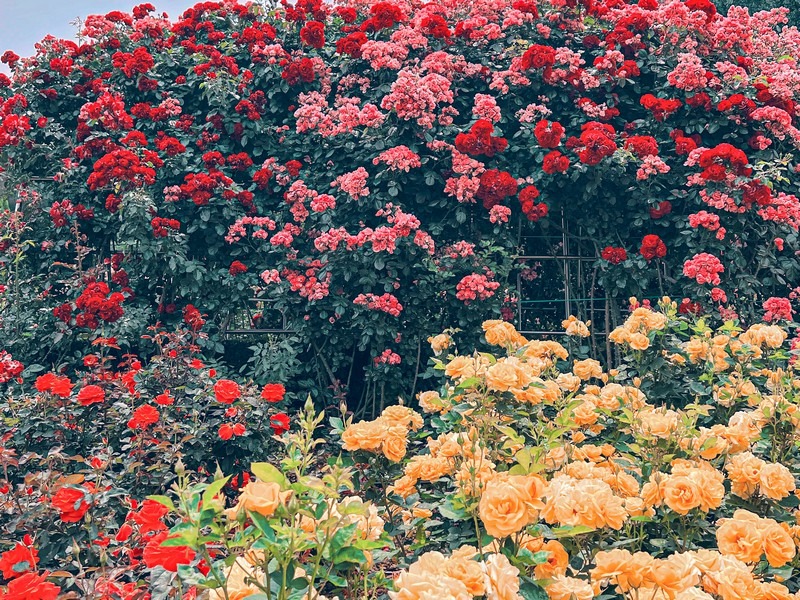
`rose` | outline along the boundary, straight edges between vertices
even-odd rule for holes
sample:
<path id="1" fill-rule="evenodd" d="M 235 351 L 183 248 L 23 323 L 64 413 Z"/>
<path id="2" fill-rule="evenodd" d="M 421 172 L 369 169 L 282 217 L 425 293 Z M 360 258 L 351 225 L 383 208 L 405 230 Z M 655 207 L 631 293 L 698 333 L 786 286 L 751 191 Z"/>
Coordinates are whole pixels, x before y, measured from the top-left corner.
<path id="1" fill-rule="evenodd" d="M 531 497 L 526 477 L 518 476 L 496 477 L 487 483 L 479 503 L 479 515 L 488 534 L 496 538 L 503 538 L 518 532 L 534 520 L 537 514 L 534 503 L 539 500 Z"/>
<path id="2" fill-rule="evenodd" d="M 245 511 L 255 512 L 263 516 L 268 517 L 274 514 L 278 507 L 284 503 L 292 492 L 282 492 L 279 484 L 272 482 L 251 481 L 242 489 L 236 506 L 228 512 L 231 515 L 238 515 Z"/>
<path id="3" fill-rule="evenodd" d="M 105 393 L 103 389 L 96 385 L 88 385 L 81 389 L 76 398 L 79 404 L 83 406 L 88 406 L 95 403 L 100 403 L 104 401 L 105 397 Z"/>
<path id="4" fill-rule="evenodd" d="M 90 503 L 87 499 L 88 494 L 83 488 L 65 487 L 59 489 L 53 497 L 51 503 L 60 513 L 60 518 L 63 522 L 70 523 L 74 523 L 81 520 L 90 507 Z"/>
<path id="5" fill-rule="evenodd" d="M 221 379 L 215 383 L 214 388 L 215 399 L 219 402 L 225 404 L 231 404 L 241 396 L 241 391 L 239 385 L 234 381 L 226 379 Z"/>

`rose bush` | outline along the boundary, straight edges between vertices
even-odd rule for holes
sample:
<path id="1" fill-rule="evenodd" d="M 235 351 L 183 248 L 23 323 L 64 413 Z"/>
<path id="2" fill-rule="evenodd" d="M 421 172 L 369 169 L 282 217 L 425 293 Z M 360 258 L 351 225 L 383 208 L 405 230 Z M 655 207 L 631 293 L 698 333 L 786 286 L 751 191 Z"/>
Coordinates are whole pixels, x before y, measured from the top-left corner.
<path id="1" fill-rule="evenodd" d="M 148 4 L 85 19 L 80 44 L 46 37 L 30 59 L 4 53 L 13 77 L 0 76 L 0 150 L 9 198 L 2 229 L 2 346 L 28 364 L 69 364 L 86 338 L 115 336 L 123 348 L 141 352 L 140 332 L 156 322 L 207 323 L 203 350 L 213 354 L 254 297 L 259 300 L 244 326 L 271 330 L 285 322 L 298 338 L 298 389 L 347 394 L 352 402 L 379 404 L 417 392 L 427 356 L 425 332 L 453 326 L 472 332 L 488 314 L 513 316 L 515 257 L 527 234 L 553 232 L 564 222 L 596 251 L 593 280 L 612 298 L 672 294 L 689 298 L 684 308 L 755 320 L 769 297 L 795 302 L 800 205 L 795 197 L 798 75 L 796 30 L 784 27 L 785 9 L 754 14 L 735 6 L 724 16 L 707 0 L 618 2 L 353 3 L 333 7 L 310 0 L 273 9 L 226 2 L 203 2 L 171 22 Z"/>

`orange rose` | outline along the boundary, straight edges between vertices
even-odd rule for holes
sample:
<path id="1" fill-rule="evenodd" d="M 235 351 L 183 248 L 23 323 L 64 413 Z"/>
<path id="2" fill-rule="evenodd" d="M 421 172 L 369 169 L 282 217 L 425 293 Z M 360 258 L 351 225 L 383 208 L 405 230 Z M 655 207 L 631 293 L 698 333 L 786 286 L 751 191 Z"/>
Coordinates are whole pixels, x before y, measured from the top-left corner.
<path id="1" fill-rule="evenodd" d="M 502 538 L 518 532 L 536 519 L 537 513 L 532 507 L 532 502 L 540 500 L 531 497 L 526 477 L 518 476 L 506 476 L 495 478 L 487 483 L 479 503 L 479 515 L 488 534 L 496 538 Z"/>
<path id="2" fill-rule="evenodd" d="M 778 463 L 766 463 L 761 469 L 759 476 L 759 490 L 762 495 L 775 500 L 780 500 L 790 495 L 795 489 L 795 481 L 793 475 L 786 466 Z"/>
<path id="3" fill-rule="evenodd" d="M 600 363 L 596 360 L 592 359 L 584 359 L 586 360 L 574 361 L 573 369 L 573 373 L 581 379 L 581 380 L 586 381 L 592 378 L 600 378 L 603 373 Z"/>
<path id="4" fill-rule="evenodd" d="M 569 556 L 561 543 L 556 540 L 550 540 L 541 546 L 538 551 L 543 551 L 548 552 L 548 557 L 546 562 L 535 566 L 535 575 L 537 579 L 550 579 L 556 576 L 565 576 L 569 562 Z"/>
<path id="5" fill-rule="evenodd" d="M 664 503 L 671 509 L 679 514 L 684 515 L 700 505 L 700 491 L 697 485 L 687 476 L 673 476 L 667 479 L 664 485 L 663 490 Z"/>
<path id="6" fill-rule="evenodd" d="M 493 600 L 518 600 L 519 596 L 520 583 L 519 578 L 519 569 L 511 565 L 507 557 L 502 554 L 492 554 L 485 560 L 487 596 Z"/>
<path id="7" fill-rule="evenodd" d="M 364 450 L 371 451 L 375 451 L 380 447 L 386 432 L 386 425 L 380 419 L 373 421 L 363 421 L 349 425 L 342 434 L 343 448 L 348 451 Z"/>
<path id="8" fill-rule="evenodd" d="M 408 430 L 402 426 L 396 425 L 385 428 L 385 433 L 381 445 L 381 449 L 385 457 L 393 462 L 399 462 L 405 457 L 407 448 L 407 438 Z"/>
<path id="9" fill-rule="evenodd" d="M 763 547 L 767 560 L 772 567 L 777 568 L 782 567 L 793 559 L 796 553 L 796 548 L 793 539 L 788 531 L 772 520 L 766 520 L 768 524 L 762 531 Z"/>
<path id="10" fill-rule="evenodd" d="M 583 580 L 571 577 L 561 576 L 553 579 L 551 583 L 547 586 L 546 591 L 550 600 L 590 600 L 594 597 L 594 593 L 590 584 Z"/>
<path id="11" fill-rule="evenodd" d="M 481 325 L 485 333 L 486 340 L 490 345 L 499 346 L 519 345 L 524 344 L 526 340 L 518 333 L 512 324 L 502 320 L 487 320 Z"/>
<path id="12" fill-rule="evenodd" d="M 266 517 L 271 516 L 277 509 L 281 505 L 286 501 L 291 494 L 290 491 L 282 492 L 279 484 L 274 482 L 251 481 L 241 490 L 237 505 L 229 511 L 229 515 L 236 516 L 245 510 L 258 513 Z"/>
<path id="13" fill-rule="evenodd" d="M 732 556 L 746 563 L 758 563 L 763 553 L 763 541 L 762 536 L 757 527 L 752 521 L 733 518 L 731 519 L 724 519 L 716 531 L 717 545 L 721 554 Z"/>
<path id="14" fill-rule="evenodd" d="M 447 562 L 444 568 L 444 572 L 447 576 L 460 581 L 464 584 L 469 594 L 473 596 L 479 596 L 484 594 L 486 590 L 484 573 L 480 563 L 470 558 L 462 557 L 456 557 L 454 552 L 454 555 Z"/>

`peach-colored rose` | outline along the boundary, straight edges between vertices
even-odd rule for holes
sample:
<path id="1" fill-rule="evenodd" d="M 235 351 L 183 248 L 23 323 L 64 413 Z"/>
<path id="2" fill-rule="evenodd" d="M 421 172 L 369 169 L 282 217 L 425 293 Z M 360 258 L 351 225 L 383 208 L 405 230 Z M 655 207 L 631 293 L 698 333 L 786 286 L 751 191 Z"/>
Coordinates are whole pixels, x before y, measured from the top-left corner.
<path id="1" fill-rule="evenodd" d="M 422 416 L 412 409 L 406 406 L 400 405 L 394 405 L 386 408 L 381 414 L 381 418 L 387 426 L 400 426 L 412 431 L 416 431 L 421 428 L 424 423 Z"/>
<path id="2" fill-rule="evenodd" d="M 484 573 L 481 564 L 470 557 L 459 557 L 454 554 L 447 562 L 444 568 L 444 572 L 447 576 L 460 581 L 464 584 L 468 592 L 473 596 L 479 596 L 484 594 L 486 590 Z"/>
<path id="3" fill-rule="evenodd" d="M 777 582 L 762 582 L 760 586 L 762 595 L 760 600 L 794 600 L 795 596 L 790 593 L 787 587 Z"/>
<path id="4" fill-rule="evenodd" d="M 650 576 L 654 584 L 670 598 L 674 598 L 678 593 L 700 584 L 700 571 L 693 556 L 687 552 L 682 554 L 674 554 L 667 559 L 653 561 L 650 568 Z"/>
<path id="5" fill-rule="evenodd" d="M 594 593 L 590 584 L 584 580 L 565 576 L 555 577 L 547 587 L 546 591 L 550 600 L 590 600 L 594 597 Z"/>
<path id="6" fill-rule="evenodd" d="M 445 368 L 445 372 L 446 376 L 460 381 L 475 376 L 476 372 L 476 363 L 474 358 L 466 356 L 457 356 L 448 363 Z"/>
<path id="7" fill-rule="evenodd" d="M 515 567 L 511 565 L 507 557 L 502 554 L 492 554 L 485 559 L 485 579 L 487 591 L 487 598 L 494 600 L 518 600 L 520 587 L 519 576 L 519 570 Z"/>
<path id="8" fill-rule="evenodd" d="M 585 323 L 573 315 L 572 315 L 567 319 L 562 322 L 562 326 L 568 336 L 589 337 L 590 333 L 588 326 L 591 323 Z"/>
<path id="9" fill-rule="evenodd" d="M 580 388 L 581 382 L 580 378 L 570 373 L 561 373 L 555 380 L 559 387 L 561 389 L 568 392 L 575 392 Z"/>
<path id="10" fill-rule="evenodd" d="M 209 600 L 240 600 L 261 593 L 259 588 L 249 583 L 250 580 L 257 579 L 264 583 L 264 578 L 263 574 L 256 570 L 253 565 L 242 557 L 237 557 L 235 561 L 227 570 L 225 574 L 225 587 L 209 590 Z"/>
<path id="11" fill-rule="evenodd" d="M 502 392 L 525 387 L 528 382 L 525 372 L 521 369 L 519 364 L 514 363 L 511 359 L 501 359 L 486 370 L 486 383 L 488 388 L 493 391 Z"/>
<path id="12" fill-rule="evenodd" d="M 758 593 L 760 588 L 754 578 L 752 573 L 739 567 L 731 566 L 726 566 L 713 575 L 716 582 L 716 594 L 724 600 L 753 600 L 759 597 Z"/>
<path id="13" fill-rule="evenodd" d="M 679 424 L 679 414 L 675 411 L 667 409 L 651 409 L 642 411 L 637 415 L 638 429 L 646 436 L 651 436 L 663 439 L 669 439 L 678 428 Z"/>
<path id="14" fill-rule="evenodd" d="M 664 503 L 671 509 L 679 514 L 684 515 L 688 514 L 691 510 L 699 506 L 701 502 L 699 488 L 693 480 L 686 476 L 677 476 L 673 475 L 667 479 L 664 485 L 663 490 Z"/>
<path id="15" fill-rule="evenodd" d="M 767 560 L 772 567 L 779 568 L 785 565 L 793 559 L 796 553 L 796 548 L 794 542 L 790 533 L 774 521 L 770 520 L 764 520 L 769 524 L 762 531 L 763 547 Z"/>
<path id="16" fill-rule="evenodd" d="M 649 554 L 642 552 L 632 554 L 627 550 L 619 549 L 608 551 L 601 551 L 595 557 L 595 568 L 591 570 L 592 581 L 601 585 L 614 584 L 620 593 L 625 593 L 633 589 L 637 589 L 643 586 L 649 576 L 651 566 L 653 559 Z"/>
<path id="17" fill-rule="evenodd" d="M 485 335 L 487 343 L 496 346 L 502 346 L 519 345 L 524 344 L 526 340 L 518 333 L 512 324 L 501 320 L 487 320 L 482 325 Z"/>
<path id="18" fill-rule="evenodd" d="M 631 348 L 638 351 L 643 351 L 650 347 L 650 341 L 647 335 L 637 332 L 630 335 L 627 341 Z"/>
<path id="19" fill-rule="evenodd" d="M 385 435 L 386 425 L 381 419 L 373 421 L 363 421 L 354 423 L 347 427 L 342 434 L 343 448 L 348 451 L 364 450 L 371 451 L 376 451 L 380 446 Z"/>
<path id="20" fill-rule="evenodd" d="M 395 481 L 394 484 L 389 487 L 388 491 L 398 495 L 403 498 L 405 498 L 417 492 L 416 485 L 416 480 L 406 475 L 404 475 Z"/>
<path id="21" fill-rule="evenodd" d="M 405 474 L 413 479 L 425 481 L 434 482 L 453 471 L 454 465 L 450 460 L 440 457 L 433 457 L 429 455 L 418 455 L 412 457 L 406 465 L 405 470 Z"/>
<path id="22" fill-rule="evenodd" d="M 537 478 L 530 478 L 522 476 L 498 476 L 487 483 L 479 503 L 479 515 L 488 534 L 497 538 L 502 538 L 518 532 L 537 518 L 537 507 L 543 506 L 539 498 L 532 496 L 531 491 L 543 490 L 543 486 L 536 482 Z"/>
<path id="23" fill-rule="evenodd" d="M 450 347 L 452 342 L 452 338 L 447 334 L 440 334 L 435 336 L 429 337 L 427 341 L 430 343 L 433 352 L 437 355 L 441 354 L 445 350 Z"/>
<path id="24" fill-rule="evenodd" d="M 263 516 L 268 517 L 275 513 L 278 507 L 284 503 L 292 493 L 290 491 L 282 492 L 279 484 L 274 482 L 251 481 L 242 489 L 239 496 L 237 505 L 228 512 L 232 515 L 238 515 L 245 510 L 258 513 Z"/>
<path id="25" fill-rule="evenodd" d="M 586 360 L 575 361 L 573 367 L 573 373 L 581 379 L 581 380 L 586 381 L 592 378 L 599 378 L 603 374 L 601 366 L 597 360 L 591 359 L 584 359 Z"/>
<path id="26" fill-rule="evenodd" d="M 763 460 L 755 456 L 749 452 L 745 452 L 735 455 L 730 458 L 725 468 L 728 472 L 728 477 L 731 482 L 731 493 L 742 498 L 749 498 L 755 491 L 761 480 L 761 472 L 766 464 Z"/>
<path id="27" fill-rule="evenodd" d="M 398 425 L 387 427 L 381 444 L 381 449 L 385 457 L 393 462 L 400 462 L 406 455 L 408 441 L 407 436 L 408 431 L 405 427 Z"/>
<path id="28" fill-rule="evenodd" d="M 759 490 L 762 495 L 775 500 L 780 500 L 789 496 L 795 489 L 795 481 L 793 475 L 785 465 L 778 463 L 766 463 L 761 469 L 759 476 Z"/>
<path id="29" fill-rule="evenodd" d="M 723 520 L 716 532 L 717 545 L 721 554 L 732 556 L 746 563 L 758 563 L 763 553 L 763 538 L 756 525 L 751 521 L 732 518 Z"/>
<path id="30" fill-rule="evenodd" d="M 566 575 L 567 568 L 569 564 L 569 556 L 561 543 L 556 540 L 550 540 L 542 545 L 538 551 L 543 551 L 548 552 L 548 557 L 546 562 L 536 566 L 534 572 L 537 579 L 549 579 L 555 576 L 561 576 Z"/>

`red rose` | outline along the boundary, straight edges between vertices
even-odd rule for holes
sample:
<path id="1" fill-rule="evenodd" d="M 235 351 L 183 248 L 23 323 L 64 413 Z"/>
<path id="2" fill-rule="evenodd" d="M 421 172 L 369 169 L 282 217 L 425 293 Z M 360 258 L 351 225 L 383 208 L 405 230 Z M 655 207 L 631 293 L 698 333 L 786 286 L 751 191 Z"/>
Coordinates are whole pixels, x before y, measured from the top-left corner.
<path id="1" fill-rule="evenodd" d="M 57 377 L 52 373 L 47 373 L 38 377 L 35 382 L 35 387 L 40 393 L 49 392 L 52 388 L 53 384 Z"/>
<path id="2" fill-rule="evenodd" d="M 665 256 L 667 252 L 666 246 L 659 236 L 652 234 L 644 236 L 641 244 L 640 253 L 648 262 L 654 258 L 661 258 Z"/>
<path id="3" fill-rule="evenodd" d="M 285 387 L 281 384 L 275 383 L 271 383 L 264 386 L 261 395 L 262 400 L 273 403 L 279 402 L 284 399 L 285 393 Z"/>
<path id="4" fill-rule="evenodd" d="M 234 381 L 226 379 L 220 379 L 214 386 L 214 393 L 217 401 L 224 404 L 230 404 L 236 400 L 241 396 L 241 391 L 239 385 Z"/>
<path id="5" fill-rule="evenodd" d="M 56 600 L 62 589 L 45 580 L 50 573 L 46 571 L 39 575 L 32 572 L 26 574 L 11 581 L 8 585 L 7 592 L 2 596 L 3 600 Z"/>
<path id="6" fill-rule="evenodd" d="M 165 506 L 156 501 L 148 499 L 143 501 L 141 508 L 130 516 L 133 521 L 139 525 L 141 535 L 145 535 L 151 532 L 158 532 L 167 529 L 166 525 L 161 520 L 170 512 Z"/>
<path id="7" fill-rule="evenodd" d="M 146 404 L 136 409 L 127 424 L 130 429 L 145 429 L 158 421 L 160 415 L 157 409 L 149 404 Z"/>
<path id="8" fill-rule="evenodd" d="M 281 435 L 290 429 L 290 419 L 288 415 L 284 413 L 279 413 L 274 415 L 270 419 L 270 425 L 274 431 L 275 435 Z"/>
<path id="9" fill-rule="evenodd" d="M 105 399 L 105 393 L 103 389 L 96 385 L 88 385 L 81 389 L 77 396 L 77 402 L 83 406 L 88 406 L 95 403 L 102 403 Z"/>
<path id="10" fill-rule="evenodd" d="M 177 572 L 178 565 L 191 563 L 195 556 L 195 552 L 190 548 L 186 546 L 162 547 L 161 544 L 168 536 L 168 532 L 163 532 L 151 538 L 145 547 L 142 553 L 142 557 L 145 564 L 148 568 L 153 568 L 159 566 L 168 571 L 173 572 Z"/>
<path id="11" fill-rule="evenodd" d="M 38 554 L 36 548 L 29 548 L 18 542 L 13 548 L 0 555 L 0 568 L 4 579 L 10 580 L 20 576 L 27 572 L 35 571 L 38 560 Z"/>
<path id="12" fill-rule="evenodd" d="M 218 434 L 219 438 L 225 441 L 229 440 L 233 437 L 234 433 L 233 428 L 230 423 L 225 423 L 220 426 L 218 430 Z"/>
<path id="13" fill-rule="evenodd" d="M 51 501 L 53 507 L 59 510 L 61 521 L 68 523 L 74 523 L 80 521 L 88 510 L 90 506 L 86 499 L 87 493 L 83 488 L 67 487 L 62 487 L 56 492 Z"/>
<path id="14" fill-rule="evenodd" d="M 161 406 L 166 406 L 174 404 L 174 399 L 168 390 L 163 393 L 155 397 L 154 399 L 157 404 Z"/>
<path id="15" fill-rule="evenodd" d="M 232 429 L 234 435 L 239 436 L 244 435 L 245 431 L 246 433 L 246 428 L 244 424 L 240 423 L 235 423 L 237 424 L 234 424 Z"/>
<path id="16" fill-rule="evenodd" d="M 625 248 L 608 246 L 601 251 L 601 258 L 615 265 L 619 264 L 627 259 L 627 253 Z"/>
<path id="17" fill-rule="evenodd" d="M 323 47 L 325 43 L 324 28 L 324 24 L 316 21 L 307 22 L 300 31 L 300 38 L 302 42 L 314 48 L 318 49 Z"/>
<path id="18" fill-rule="evenodd" d="M 114 539 L 118 542 L 123 542 L 123 543 L 129 539 L 133 532 L 133 528 L 128 523 L 124 523 L 119 529 Z"/>

